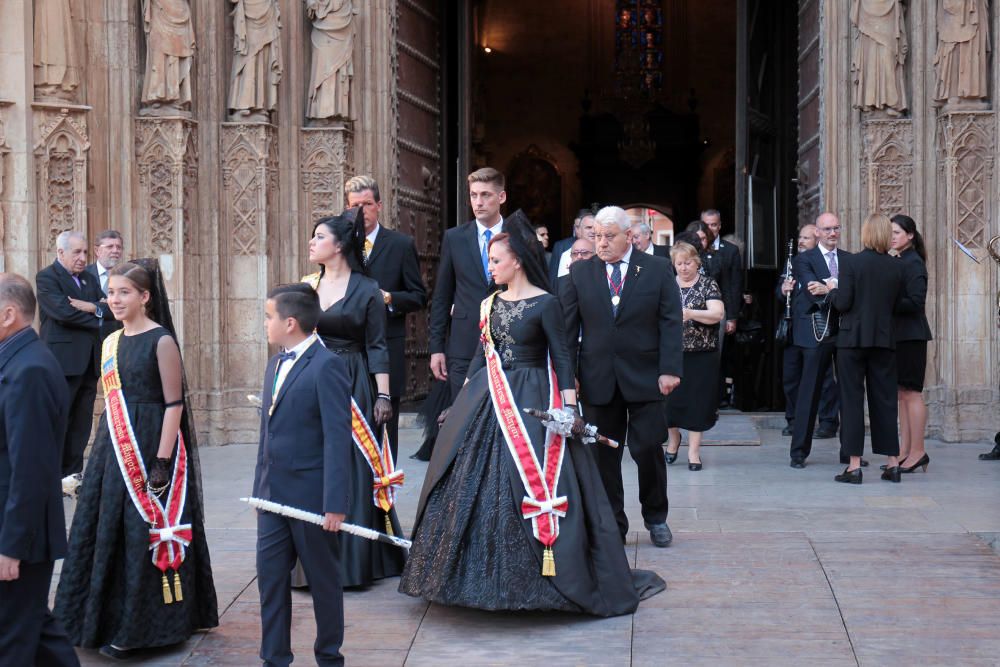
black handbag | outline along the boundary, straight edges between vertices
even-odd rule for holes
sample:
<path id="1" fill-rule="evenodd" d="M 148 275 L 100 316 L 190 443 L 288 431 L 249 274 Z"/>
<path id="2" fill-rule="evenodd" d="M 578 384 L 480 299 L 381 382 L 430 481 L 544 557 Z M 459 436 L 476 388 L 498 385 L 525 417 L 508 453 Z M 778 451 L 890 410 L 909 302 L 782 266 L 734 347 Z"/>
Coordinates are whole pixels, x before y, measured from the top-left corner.
<path id="1" fill-rule="evenodd" d="M 831 306 L 827 305 L 823 306 L 817 304 L 810 310 L 811 322 L 815 340 L 819 342 L 829 339 L 832 335 L 830 331 Z"/>

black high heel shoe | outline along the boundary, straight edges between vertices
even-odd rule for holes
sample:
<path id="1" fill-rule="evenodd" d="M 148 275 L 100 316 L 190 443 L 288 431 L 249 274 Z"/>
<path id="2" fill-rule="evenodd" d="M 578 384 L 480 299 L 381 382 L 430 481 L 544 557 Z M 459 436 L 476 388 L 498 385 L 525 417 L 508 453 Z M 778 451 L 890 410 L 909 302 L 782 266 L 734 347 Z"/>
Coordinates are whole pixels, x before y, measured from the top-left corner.
<path id="1" fill-rule="evenodd" d="M 901 467 L 897 465 L 898 466 L 889 467 L 885 469 L 881 476 L 881 480 L 889 481 L 895 483 L 901 483 Z"/>
<path id="2" fill-rule="evenodd" d="M 860 467 L 852 471 L 845 469 L 842 473 L 835 476 L 835 481 L 843 483 L 854 484 L 862 484 L 863 477 L 861 468 Z"/>
<path id="3" fill-rule="evenodd" d="M 679 451 L 679 447 L 677 452 L 670 452 L 669 450 L 665 451 L 665 460 L 666 464 L 671 465 L 677 460 Z"/>
<path id="4" fill-rule="evenodd" d="M 900 465 L 899 468 L 902 473 L 914 473 L 919 466 L 925 474 L 930 460 L 928 455 L 925 453 L 914 465 L 907 467 Z"/>
<path id="5" fill-rule="evenodd" d="M 688 461 L 688 467 L 689 471 L 701 471 L 703 466 L 701 462 L 694 462 Z"/>

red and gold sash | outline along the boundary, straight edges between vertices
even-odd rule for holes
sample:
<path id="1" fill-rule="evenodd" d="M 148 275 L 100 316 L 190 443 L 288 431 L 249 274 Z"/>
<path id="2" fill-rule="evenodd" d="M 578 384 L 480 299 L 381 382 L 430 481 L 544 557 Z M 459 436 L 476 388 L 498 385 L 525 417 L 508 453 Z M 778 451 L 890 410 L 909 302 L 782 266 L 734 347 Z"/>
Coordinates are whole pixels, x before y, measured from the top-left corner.
<path id="1" fill-rule="evenodd" d="M 386 528 L 388 535 L 393 533 L 388 515 L 394 504 L 396 496 L 396 489 L 403 486 L 406 477 L 402 470 L 396 470 L 385 431 L 381 445 L 359 406 L 352 396 L 351 404 L 352 426 L 352 438 L 371 470 L 374 478 L 373 491 L 373 504 L 386 512 Z M 314 290 L 318 290 L 320 275 L 318 272 L 301 277 L 301 282 L 309 284 Z"/>
<path id="2" fill-rule="evenodd" d="M 498 354 L 492 340 L 489 321 L 494 299 L 499 292 L 495 292 L 481 302 L 480 331 L 485 353 L 488 384 L 494 409 L 509 452 L 516 466 L 526 493 L 521 504 L 522 517 L 532 521 L 533 534 L 544 546 L 542 576 L 555 576 L 555 562 L 552 548 L 559 534 L 559 517 L 565 517 L 569 504 L 566 496 L 558 496 L 557 487 L 565 452 L 564 437 L 547 429 L 543 465 L 539 466 L 538 460 L 519 410 L 515 402 Z M 552 363 L 549 358 L 549 408 L 562 408 L 562 401 Z"/>
<path id="3" fill-rule="evenodd" d="M 182 434 L 178 431 L 177 450 L 166 507 L 156 495 L 148 491 L 146 471 L 130 419 L 119 373 L 117 352 L 122 329 L 114 332 L 104 341 L 102 351 L 102 382 L 105 395 L 106 415 L 114 451 L 124 482 L 134 506 L 142 518 L 150 525 L 149 536 L 152 563 L 162 572 L 162 585 L 164 604 L 184 600 L 178 571 L 185 558 L 185 551 L 193 539 L 191 524 L 180 524 L 186 501 L 188 467 L 186 450 Z M 168 568 L 173 570 L 174 593 L 172 597 L 166 574 Z"/>

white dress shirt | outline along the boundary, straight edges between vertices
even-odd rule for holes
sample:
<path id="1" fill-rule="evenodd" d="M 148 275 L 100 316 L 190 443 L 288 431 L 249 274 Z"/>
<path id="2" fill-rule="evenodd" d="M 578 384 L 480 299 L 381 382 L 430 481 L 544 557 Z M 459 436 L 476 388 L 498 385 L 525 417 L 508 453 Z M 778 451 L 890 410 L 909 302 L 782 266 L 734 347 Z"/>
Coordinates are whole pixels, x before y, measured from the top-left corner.
<path id="1" fill-rule="evenodd" d="M 630 246 L 623 257 L 619 260 L 621 263 L 620 269 L 621 273 L 622 287 L 624 284 L 627 273 L 633 248 Z M 606 263 L 606 271 L 609 281 L 609 288 L 610 286 L 610 280 L 613 269 L 612 263 Z"/>
<path id="2" fill-rule="evenodd" d="M 484 232 L 488 229 L 477 220 L 476 222 L 480 254 L 481 256 L 487 244 Z M 491 238 L 502 232 L 503 218 L 501 217 L 500 222 L 489 229 L 491 233 Z"/>
<path id="3" fill-rule="evenodd" d="M 100 286 L 103 293 L 107 295 L 107 290 L 109 275 L 109 270 L 103 266 L 100 262 L 96 262 L 96 268 Z"/>
<path id="4" fill-rule="evenodd" d="M 650 255 L 654 255 L 654 245 L 651 241 L 650 243 L 643 252 L 646 254 Z"/>
<path id="5" fill-rule="evenodd" d="M 372 232 L 366 235 L 366 240 L 370 242 L 374 246 L 375 241 L 380 230 L 380 224 L 377 222 Z"/>
<path id="6" fill-rule="evenodd" d="M 311 345 L 317 341 L 317 335 L 313 333 L 293 348 L 287 352 L 295 352 L 295 359 L 280 361 L 273 386 L 272 401 L 276 398 L 288 374 L 293 367 L 301 358 L 303 354 Z"/>

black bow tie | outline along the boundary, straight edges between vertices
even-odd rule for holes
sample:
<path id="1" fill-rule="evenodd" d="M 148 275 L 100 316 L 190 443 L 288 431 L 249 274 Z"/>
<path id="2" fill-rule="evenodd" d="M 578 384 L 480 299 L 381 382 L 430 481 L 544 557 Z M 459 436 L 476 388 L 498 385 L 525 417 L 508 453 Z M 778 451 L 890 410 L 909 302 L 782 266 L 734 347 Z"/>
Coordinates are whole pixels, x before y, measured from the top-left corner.
<path id="1" fill-rule="evenodd" d="M 285 352 L 278 352 L 278 359 L 279 363 L 288 360 L 295 360 L 297 355 L 295 351 L 289 351 Z"/>

